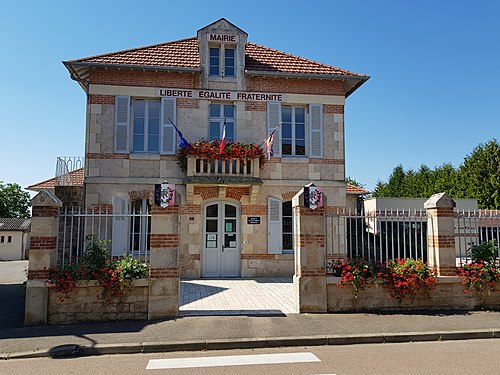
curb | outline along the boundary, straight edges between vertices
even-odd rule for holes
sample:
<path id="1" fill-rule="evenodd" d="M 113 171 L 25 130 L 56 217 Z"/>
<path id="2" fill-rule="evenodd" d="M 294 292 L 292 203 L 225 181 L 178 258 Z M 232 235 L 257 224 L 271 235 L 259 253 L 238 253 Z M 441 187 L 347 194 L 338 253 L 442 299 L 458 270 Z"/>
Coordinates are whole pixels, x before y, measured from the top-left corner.
<path id="1" fill-rule="evenodd" d="M 270 338 L 227 339 L 171 342 L 154 342 L 107 344 L 98 344 L 91 346 L 69 345 L 63 345 L 50 349 L 28 352 L 0 353 L 0 360 L 38 358 L 46 357 L 55 358 L 93 356 L 101 355 L 151 353 L 182 351 L 223 350 L 307 346 L 342 345 L 371 344 L 400 343 L 438 341 L 484 339 L 491 339 L 500 338 L 500 329 L 496 330 L 459 331 L 437 332 L 419 332 L 343 335 Z"/>

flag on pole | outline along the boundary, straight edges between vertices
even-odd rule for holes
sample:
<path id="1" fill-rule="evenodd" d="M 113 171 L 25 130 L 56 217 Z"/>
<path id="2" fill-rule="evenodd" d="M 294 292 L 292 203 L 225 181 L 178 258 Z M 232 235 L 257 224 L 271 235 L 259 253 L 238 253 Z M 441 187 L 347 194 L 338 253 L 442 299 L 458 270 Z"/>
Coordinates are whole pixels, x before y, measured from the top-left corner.
<path id="1" fill-rule="evenodd" d="M 265 141 L 266 148 L 268 156 L 268 161 L 273 155 L 273 145 L 274 135 L 274 131 L 270 133 L 268 137 Z"/>
<path id="2" fill-rule="evenodd" d="M 226 128 L 226 120 L 224 117 L 223 131 L 221 140 L 220 145 L 219 154 L 223 154 L 222 153 L 224 150 L 225 146 Z"/>
<path id="3" fill-rule="evenodd" d="M 184 138 L 182 133 L 170 119 L 169 117 L 169 121 L 173 126 L 177 133 L 179 137 L 179 141 L 178 142 L 177 147 L 182 148 L 188 148 L 189 146 L 189 144 L 185 138 Z"/>

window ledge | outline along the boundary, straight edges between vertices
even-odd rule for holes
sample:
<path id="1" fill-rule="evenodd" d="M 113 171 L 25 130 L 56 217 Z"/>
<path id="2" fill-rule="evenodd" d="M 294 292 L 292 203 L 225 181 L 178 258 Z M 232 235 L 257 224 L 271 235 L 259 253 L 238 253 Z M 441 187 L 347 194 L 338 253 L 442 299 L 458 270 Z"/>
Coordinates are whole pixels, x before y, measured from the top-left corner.
<path id="1" fill-rule="evenodd" d="M 306 156 L 284 156 L 282 155 L 281 159 L 282 163 L 299 164 L 305 164 L 309 163 L 309 158 Z"/>
<path id="2" fill-rule="evenodd" d="M 129 159 L 132 160 L 160 160 L 160 154 L 140 153 L 131 153 Z"/>

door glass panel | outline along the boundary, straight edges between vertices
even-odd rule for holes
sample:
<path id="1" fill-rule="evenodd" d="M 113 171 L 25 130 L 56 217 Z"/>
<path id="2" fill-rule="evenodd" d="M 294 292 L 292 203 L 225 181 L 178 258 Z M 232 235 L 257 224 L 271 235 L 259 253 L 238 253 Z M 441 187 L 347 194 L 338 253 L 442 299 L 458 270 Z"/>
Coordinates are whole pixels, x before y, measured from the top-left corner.
<path id="1" fill-rule="evenodd" d="M 226 203 L 225 208 L 225 217 L 236 217 L 236 207 L 231 205 L 227 205 Z"/>
<path id="2" fill-rule="evenodd" d="M 227 248 L 236 248 L 236 234 L 225 234 L 224 239 L 224 247 Z"/>
<path id="3" fill-rule="evenodd" d="M 209 217 L 213 217 L 217 218 L 218 216 L 218 205 L 216 204 L 208 206 L 207 205 L 206 212 L 206 216 Z"/>
<path id="4" fill-rule="evenodd" d="M 225 232 L 228 233 L 232 233 L 236 232 L 236 219 L 226 219 L 225 222 Z"/>
<path id="5" fill-rule="evenodd" d="M 218 220 L 216 219 L 207 219 L 206 222 L 206 232 L 208 232 L 217 233 L 218 229 Z"/>

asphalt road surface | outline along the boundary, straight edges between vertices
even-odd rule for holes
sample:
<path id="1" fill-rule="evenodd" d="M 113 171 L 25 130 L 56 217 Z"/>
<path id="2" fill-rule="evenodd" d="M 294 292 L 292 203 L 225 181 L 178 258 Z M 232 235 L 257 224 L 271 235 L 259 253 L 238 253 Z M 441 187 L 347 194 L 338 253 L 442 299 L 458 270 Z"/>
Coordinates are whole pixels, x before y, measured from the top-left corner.
<path id="1" fill-rule="evenodd" d="M 411 375 L 436 374 L 443 375 L 500 374 L 500 339 L 408 343 L 402 344 L 383 344 L 339 346 L 302 347 L 270 349 L 238 350 L 121 355 L 64 359 L 42 359 L 8 360 L 0 362 L 0 374 L 14 375 L 19 374 L 107 374 L 138 374 L 207 375 L 224 374 L 253 375 L 280 374 L 293 375 L 297 374 L 324 375 L 328 374 L 345 375 L 353 374 L 368 375 Z M 170 368 L 173 367 L 188 366 L 187 368 Z M 156 369 L 147 369 L 148 366 Z"/>
<path id="2" fill-rule="evenodd" d="M 25 290 L 23 283 L 26 281 L 26 270 L 28 265 L 28 261 L 0 261 L 0 328 L 11 328 L 24 326 L 24 318 Z M 0 341 L 0 352 L 2 351 Z"/>

